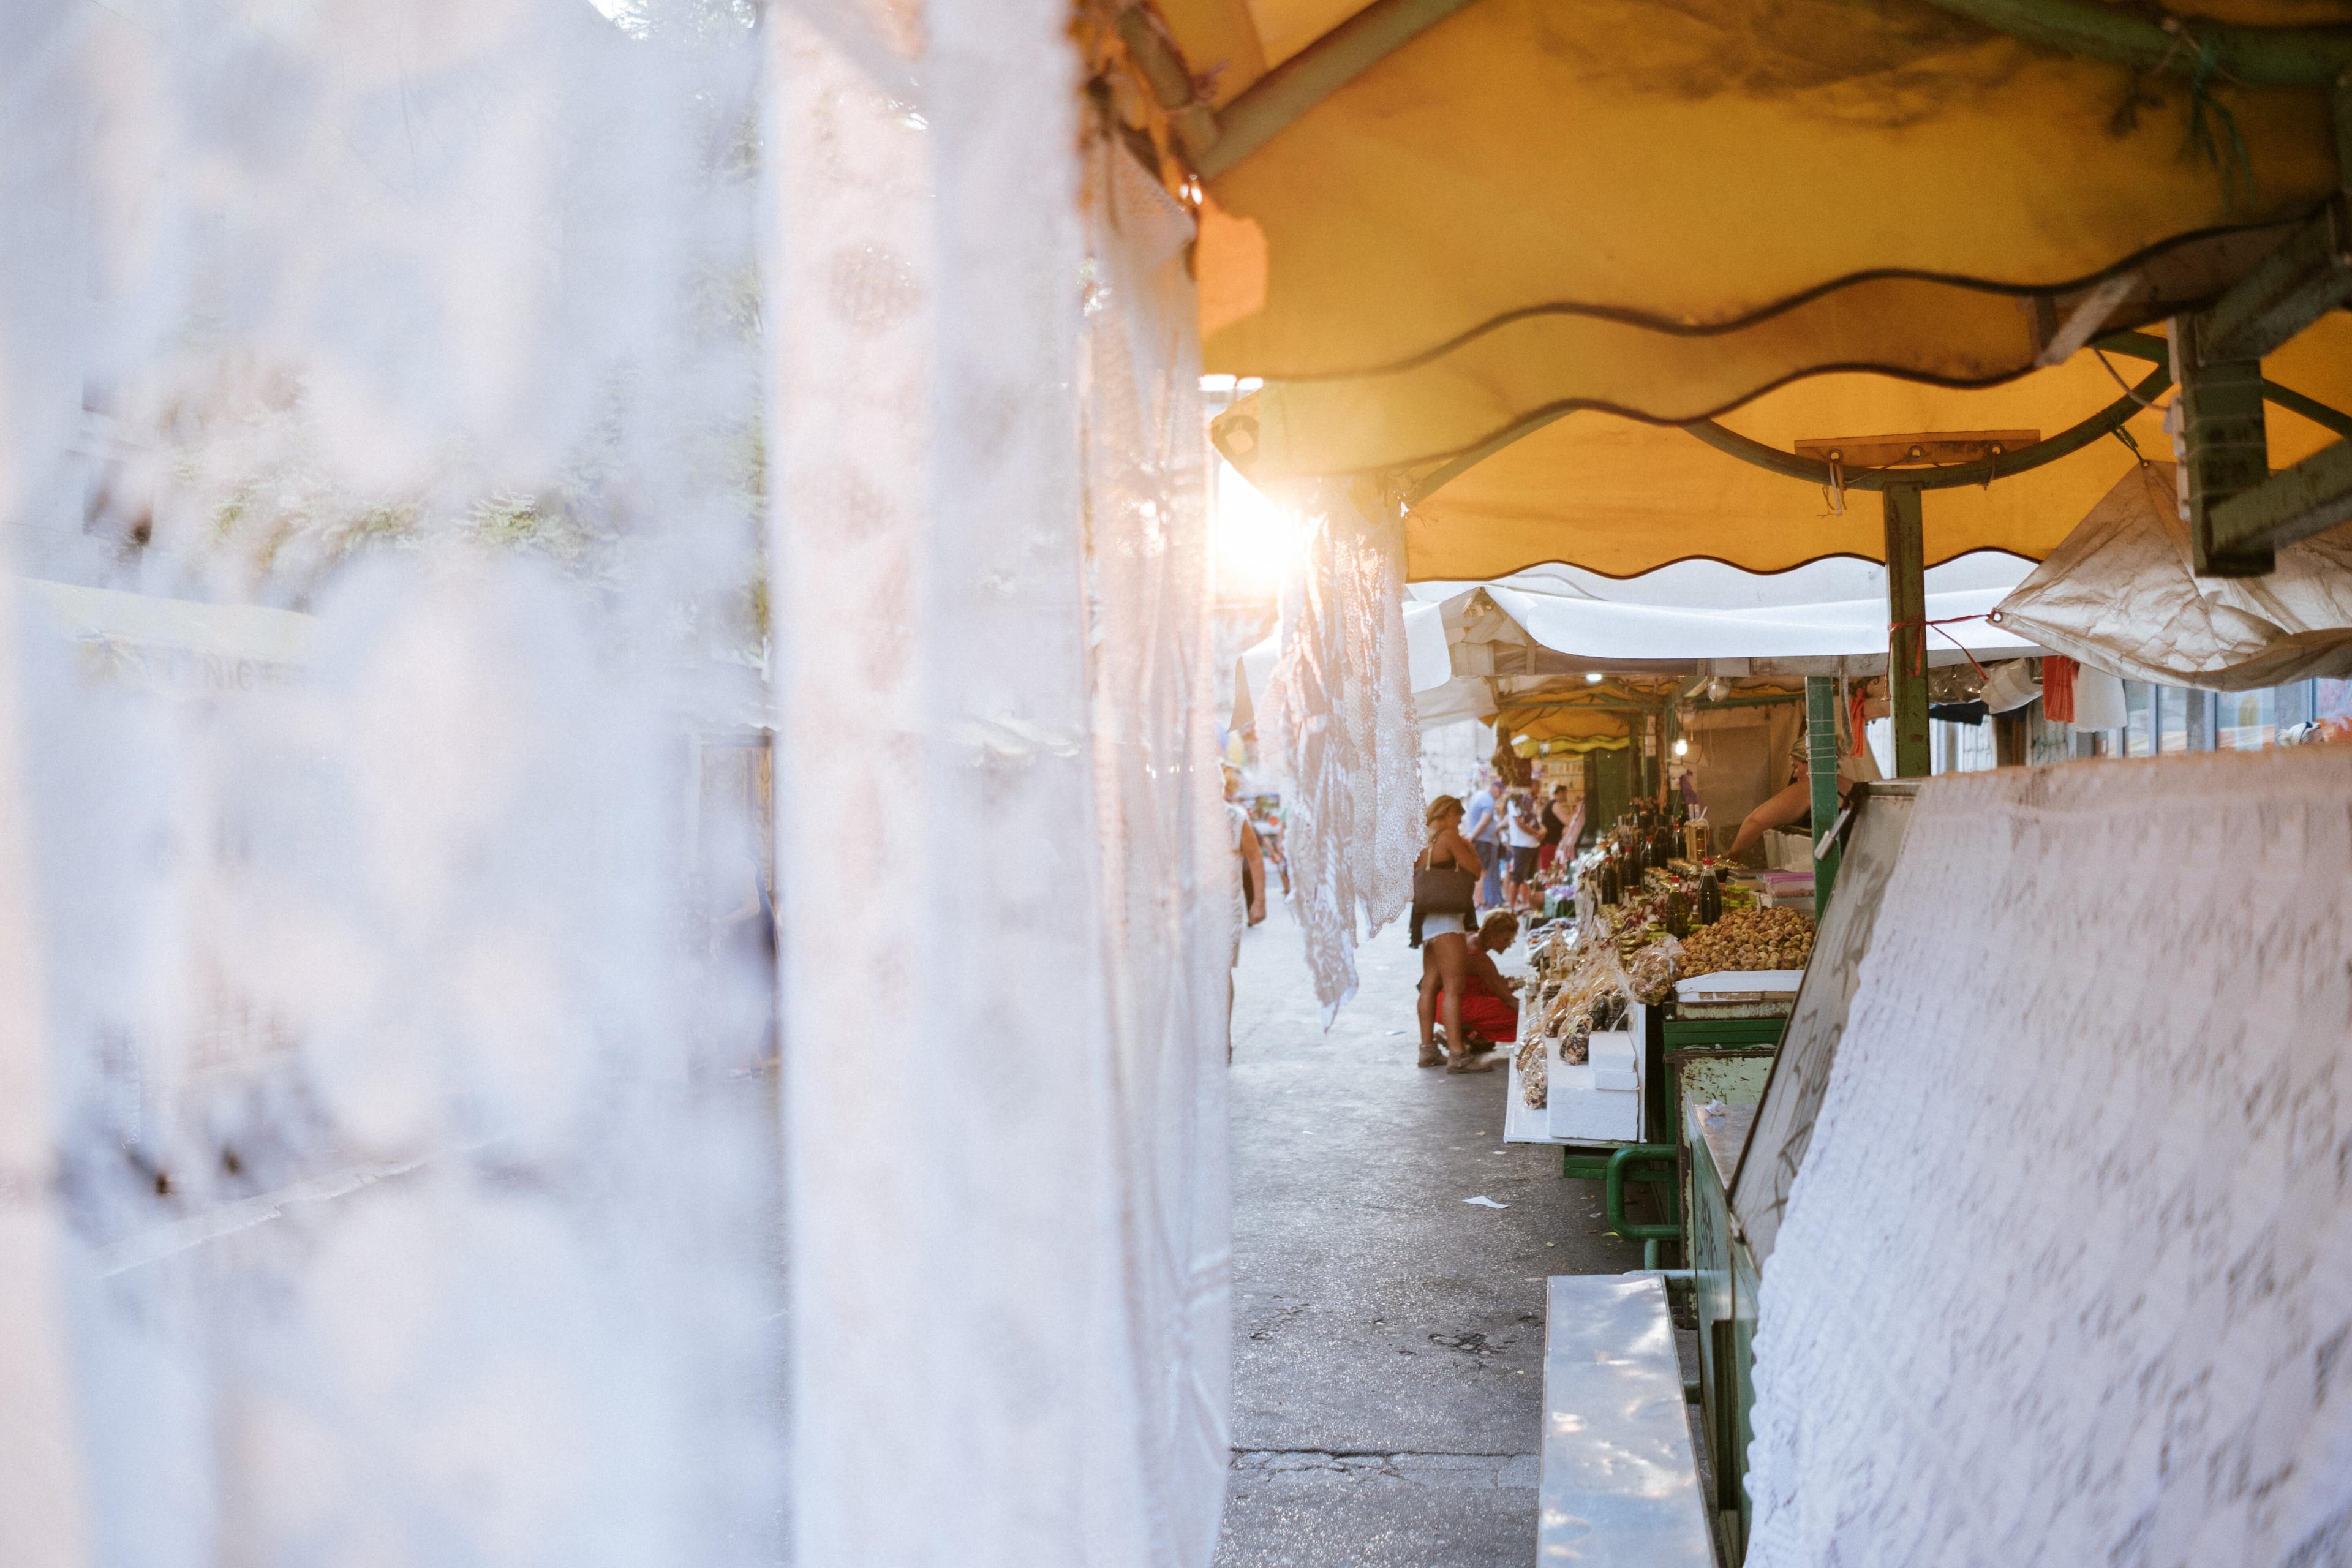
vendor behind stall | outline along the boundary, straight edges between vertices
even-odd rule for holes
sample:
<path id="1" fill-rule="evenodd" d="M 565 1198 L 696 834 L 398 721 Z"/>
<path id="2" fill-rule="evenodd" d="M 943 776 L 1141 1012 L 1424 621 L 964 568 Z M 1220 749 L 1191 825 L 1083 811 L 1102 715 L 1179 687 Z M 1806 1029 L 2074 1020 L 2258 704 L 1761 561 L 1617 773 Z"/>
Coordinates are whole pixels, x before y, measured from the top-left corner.
<path id="1" fill-rule="evenodd" d="M 1810 821 L 1811 799 L 1811 778 L 1806 733 L 1802 731 L 1788 754 L 1790 783 L 1754 808 L 1743 821 L 1726 856 L 1736 859 L 1768 831 Z M 1879 779 L 1882 775 L 1867 745 L 1857 744 L 1841 725 L 1838 794 L 1843 802 L 1856 785 Z"/>

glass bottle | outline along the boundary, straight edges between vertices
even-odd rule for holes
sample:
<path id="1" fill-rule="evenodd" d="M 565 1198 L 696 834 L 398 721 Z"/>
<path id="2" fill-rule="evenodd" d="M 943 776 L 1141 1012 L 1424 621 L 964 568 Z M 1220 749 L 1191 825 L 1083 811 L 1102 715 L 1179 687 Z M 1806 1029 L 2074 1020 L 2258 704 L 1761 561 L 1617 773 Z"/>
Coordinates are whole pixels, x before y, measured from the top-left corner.
<path id="1" fill-rule="evenodd" d="M 1710 855 L 1703 861 L 1698 884 L 1696 919 L 1701 925 L 1711 925 L 1720 918 L 1722 911 L 1720 889 L 1713 858 Z"/>

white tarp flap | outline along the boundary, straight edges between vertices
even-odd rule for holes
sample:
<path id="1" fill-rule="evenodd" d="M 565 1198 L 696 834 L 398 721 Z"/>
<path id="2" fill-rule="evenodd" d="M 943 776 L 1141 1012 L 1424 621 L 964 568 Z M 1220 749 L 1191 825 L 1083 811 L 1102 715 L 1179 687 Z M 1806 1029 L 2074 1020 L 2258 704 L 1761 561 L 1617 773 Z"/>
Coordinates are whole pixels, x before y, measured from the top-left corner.
<path id="1" fill-rule="evenodd" d="M 1439 688 L 1454 678 L 1444 613 L 1439 606 L 1407 603 L 1403 616 L 1412 687 L 1418 703 L 1421 693 Z"/>
<path id="2" fill-rule="evenodd" d="M 1608 601 L 1540 592 L 1503 581 L 1486 587 L 1487 596 L 1538 646 L 1563 654 L 1612 660 L 1816 658 L 1885 655 L 1889 641 L 1885 596 L 1731 609 Z M 2033 644 L 1981 618 L 2001 599 L 2003 588 L 1992 587 L 1928 592 L 1927 618 L 1940 624 L 1928 638 L 1931 653 L 1953 649 L 1954 643 L 1979 654 L 2011 655 L 2035 651 Z"/>
<path id="3" fill-rule="evenodd" d="M 1978 1563 L 2314 1565 L 2344 1563 L 2352 1518 L 2352 1118 L 2344 1038 L 2352 1006 L 2352 752 L 2318 748 L 1946 775 L 1925 781 L 1876 917 L 1822 1097 L 1762 1279 L 1755 1354 L 1751 1568 L 1958 1568 Z"/>
<path id="4" fill-rule="evenodd" d="M 2309 678 L 2352 676 L 2352 526 L 2339 527 L 2278 551 L 2273 573 L 2258 578 L 2199 578 L 2193 574 L 2188 528 L 2179 516 L 2174 466 L 2155 462 L 2128 472 L 2046 560 L 1997 607 L 2000 626 L 2092 668 L 2128 679 L 2224 690 L 2258 689 Z"/>

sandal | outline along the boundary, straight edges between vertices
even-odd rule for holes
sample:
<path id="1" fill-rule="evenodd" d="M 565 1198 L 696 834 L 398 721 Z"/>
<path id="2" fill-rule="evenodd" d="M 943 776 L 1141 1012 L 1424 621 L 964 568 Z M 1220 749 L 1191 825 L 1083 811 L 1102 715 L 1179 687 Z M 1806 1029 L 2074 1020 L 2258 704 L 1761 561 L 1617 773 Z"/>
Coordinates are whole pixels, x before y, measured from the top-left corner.
<path id="1" fill-rule="evenodd" d="M 1449 1058 L 1445 1069 L 1448 1074 L 1479 1073 L 1495 1069 L 1502 1065 L 1503 1058 L 1491 1055 L 1476 1058 L 1465 1056 Z"/>
<path id="2" fill-rule="evenodd" d="M 1444 1065 L 1447 1058 L 1444 1051 L 1433 1043 L 1421 1047 L 1417 1061 L 1417 1067 L 1427 1068 Z"/>

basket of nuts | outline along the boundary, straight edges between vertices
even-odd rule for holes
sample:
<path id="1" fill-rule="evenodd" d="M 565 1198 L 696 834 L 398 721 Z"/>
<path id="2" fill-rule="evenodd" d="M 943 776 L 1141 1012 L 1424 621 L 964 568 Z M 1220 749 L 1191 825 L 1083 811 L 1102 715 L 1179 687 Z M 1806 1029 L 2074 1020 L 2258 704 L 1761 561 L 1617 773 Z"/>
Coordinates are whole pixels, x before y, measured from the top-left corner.
<path id="1" fill-rule="evenodd" d="M 1729 910 L 1712 925 L 1697 928 L 1682 943 L 1680 972 L 1684 977 L 1728 971 L 1759 971 L 1805 968 L 1814 939 L 1814 922 L 1799 910 L 1787 908 Z"/>

